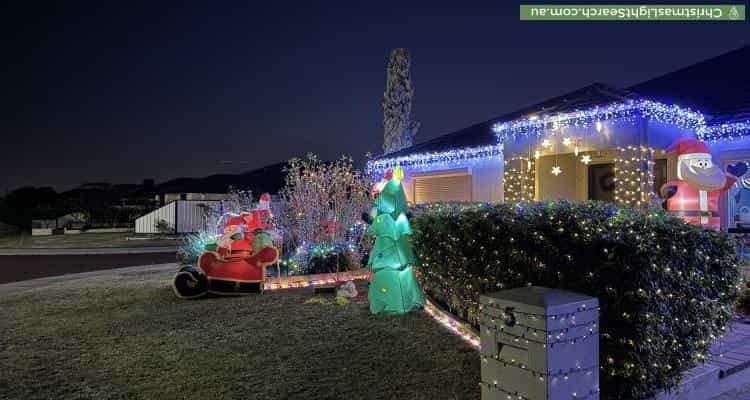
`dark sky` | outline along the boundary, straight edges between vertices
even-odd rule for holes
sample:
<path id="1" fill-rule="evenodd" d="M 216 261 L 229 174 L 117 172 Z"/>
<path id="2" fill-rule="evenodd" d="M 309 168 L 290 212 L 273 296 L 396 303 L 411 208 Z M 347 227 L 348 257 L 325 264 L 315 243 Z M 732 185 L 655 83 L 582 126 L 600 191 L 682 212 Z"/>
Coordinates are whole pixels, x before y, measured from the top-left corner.
<path id="1" fill-rule="evenodd" d="M 262 2 L 146 2 L 116 1 L 47 3 L 15 1 L 0 7 L 2 58 L 0 65 L 0 172 L 0 191 L 24 185 L 52 185 L 61 190 L 89 181 L 138 182 L 147 177 L 161 181 L 180 176 L 203 176 L 218 172 L 241 172 L 312 151 L 329 160 L 345 152 L 360 160 L 366 151 L 378 152 L 382 143 L 382 113 L 380 104 L 385 81 L 385 64 L 390 47 L 408 47 L 412 52 L 412 76 L 416 91 L 414 109 L 422 127 L 416 140 L 423 141 L 596 81 L 624 87 L 750 43 L 749 23 L 710 23 L 518 22 L 518 2 L 496 0 L 488 3 L 455 2 L 420 5 L 403 2 L 321 2 Z"/>

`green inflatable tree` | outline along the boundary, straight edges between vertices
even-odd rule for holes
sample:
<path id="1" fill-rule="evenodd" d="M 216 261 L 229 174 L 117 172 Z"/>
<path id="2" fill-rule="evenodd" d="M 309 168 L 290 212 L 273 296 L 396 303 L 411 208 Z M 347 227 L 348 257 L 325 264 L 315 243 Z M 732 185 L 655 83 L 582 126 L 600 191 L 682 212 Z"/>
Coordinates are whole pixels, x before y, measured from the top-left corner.
<path id="1" fill-rule="evenodd" d="M 372 218 L 368 233 L 376 237 L 375 242 L 369 258 L 368 265 L 374 273 L 368 294 L 371 313 L 376 314 L 383 312 L 405 313 L 424 305 L 424 297 L 412 269 L 415 259 L 410 243 L 407 237 L 411 232 L 407 216 L 408 208 L 402 185 L 403 171 L 398 167 L 391 173 L 387 173 L 385 178 L 378 183 L 375 189 L 377 198 L 370 214 Z"/>

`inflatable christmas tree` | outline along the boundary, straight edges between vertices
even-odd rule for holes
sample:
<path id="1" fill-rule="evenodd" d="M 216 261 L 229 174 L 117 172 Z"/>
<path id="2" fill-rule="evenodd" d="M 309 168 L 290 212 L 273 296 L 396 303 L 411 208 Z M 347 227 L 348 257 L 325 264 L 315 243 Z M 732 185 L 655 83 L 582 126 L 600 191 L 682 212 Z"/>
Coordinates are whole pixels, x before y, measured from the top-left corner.
<path id="1" fill-rule="evenodd" d="M 385 178 L 378 183 L 373 192 L 375 203 L 369 217 L 371 224 L 367 232 L 375 237 L 375 243 L 369 258 L 368 265 L 374 273 L 368 294 L 371 313 L 376 314 L 384 312 L 405 313 L 424 305 L 424 297 L 412 269 L 415 259 L 407 236 L 412 233 L 406 215 L 408 211 L 405 195 L 401 183 L 403 171 L 397 166 L 393 173 L 386 173 Z"/>

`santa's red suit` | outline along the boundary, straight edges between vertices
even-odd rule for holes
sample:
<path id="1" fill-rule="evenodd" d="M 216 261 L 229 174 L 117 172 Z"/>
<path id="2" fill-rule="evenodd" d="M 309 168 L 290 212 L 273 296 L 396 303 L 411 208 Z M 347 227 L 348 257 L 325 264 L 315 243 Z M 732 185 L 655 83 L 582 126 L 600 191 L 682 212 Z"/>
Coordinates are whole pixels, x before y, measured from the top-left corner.
<path id="1" fill-rule="evenodd" d="M 665 150 L 669 152 L 674 152 L 678 153 L 677 168 L 677 174 L 679 179 L 665 183 L 661 189 L 662 196 L 666 199 L 665 207 L 671 214 L 681 218 L 687 222 L 711 229 L 719 229 L 721 221 L 719 213 L 719 199 L 722 193 L 729 189 L 736 181 L 735 177 L 723 172 L 720 167 L 712 162 L 710 151 L 704 143 L 695 139 L 681 139 Z"/>
<path id="2" fill-rule="evenodd" d="M 666 209 L 672 214 L 681 218 L 687 222 L 709 228 L 714 229 L 720 229 L 719 201 L 720 195 L 735 183 L 736 178 L 727 176 L 727 182 L 721 189 L 715 190 L 709 192 L 695 188 L 685 181 L 676 180 L 668 182 L 664 185 L 676 187 L 677 191 L 673 196 L 667 199 L 666 204 Z"/>

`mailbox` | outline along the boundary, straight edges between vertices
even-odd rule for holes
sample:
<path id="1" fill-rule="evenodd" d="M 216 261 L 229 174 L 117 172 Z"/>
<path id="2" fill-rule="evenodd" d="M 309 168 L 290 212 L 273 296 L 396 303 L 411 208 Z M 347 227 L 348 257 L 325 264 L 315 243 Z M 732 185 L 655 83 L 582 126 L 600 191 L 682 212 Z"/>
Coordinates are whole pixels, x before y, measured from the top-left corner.
<path id="1" fill-rule="evenodd" d="M 599 399 L 599 351 L 598 320 L 599 306 L 597 298 L 563 290 L 532 286 L 497 292 L 480 297 L 481 383 L 483 400 L 542 400 Z"/>

